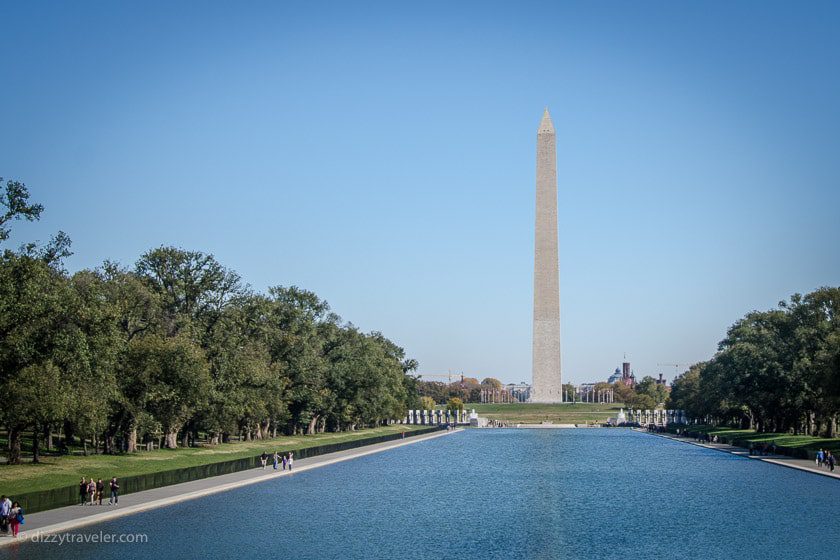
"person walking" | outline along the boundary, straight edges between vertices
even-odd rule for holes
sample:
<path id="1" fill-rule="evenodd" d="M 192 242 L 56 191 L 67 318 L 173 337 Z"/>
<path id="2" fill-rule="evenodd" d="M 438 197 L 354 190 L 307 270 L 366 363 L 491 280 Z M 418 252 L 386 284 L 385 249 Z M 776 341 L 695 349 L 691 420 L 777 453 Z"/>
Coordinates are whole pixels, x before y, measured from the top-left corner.
<path id="1" fill-rule="evenodd" d="M 278 469 L 279 456 L 277 451 L 275 451 L 273 455 L 273 470 L 277 471 Z"/>
<path id="2" fill-rule="evenodd" d="M 823 462 L 824 458 L 824 453 L 823 449 L 819 449 L 816 455 L 815 462 L 818 467 L 822 467 Z"/>
<path id="3" fill-rule="evenodd" d="M 288 464 L 288 468 L 290 472 L 291 471 L 293 466 L 293 453 L 291 452 L 289 452 L 287 464 Z"/>
<path id="4" fill-rule="evenodd" d="M 98 505 L 102 506 L 102 502 L 104 493 L 104 484 L 101 478 L 97 480 L 96 487 L 96 493 L 97 497 Z"/>
<path id="5" fill-rule="evenodd" d="M 0 533 L 4 534 L 8 533 L 9 527 L 9 521 L 8 517 L 10 512 L 12 503 L 4 494 L 0 498 Z"/>
<path id="6" fill-rule="evenodd" d="M 260 455 L 260 458 L 261 463 L 263 471 L 266 468 L 267 464 L 267 460 L 268 456 L 265 451 Z"/>
<path id="7" fill-rule="evenodd" d="M 827 462 L 830 470 L 832 472 L 834 472 L 835 467 L 836 463 L 836 459 L 834 455 L 829 452 L 828 453 L 828 458 Z"/>
<path id="8" fill-rule="evenodd" d="M 79 486 L 80 505 L 86 505 L 86 498 L 88 489 L 88 485 L 85 477 L 82 477 Z"/>
<path id="9" fill-rule="evenodd" d="M 282 470 L 285 471 L 287 467 L 287 459 L 286 455 L 282 455 L 281 458 L 282 466 Z"/>
<path id="10" fill-rule="evenodd" d="M 118 502 L 118 495 L 119 485 L 116 477 L 113 477 L 109 483 L 110 489 L 110 497 L 109 504 L 116 505 Z"/>
<path id="11" fill-rule="evenodd" d="M 9 517 L 13 537 L 17 538 L 19 531 L 20 525 L 24 524 L 24 512 L 20 505 L 17 501 L 12 504 L 12 506 L 10 510 Z"/>
<path id="12" fill-rule="evenodd" d="M 96 494 L 96 484 L 95 480 L 91 477 L 88 482 L 87 493 L 89 499 L 90 505 L 94 505 Z"/>

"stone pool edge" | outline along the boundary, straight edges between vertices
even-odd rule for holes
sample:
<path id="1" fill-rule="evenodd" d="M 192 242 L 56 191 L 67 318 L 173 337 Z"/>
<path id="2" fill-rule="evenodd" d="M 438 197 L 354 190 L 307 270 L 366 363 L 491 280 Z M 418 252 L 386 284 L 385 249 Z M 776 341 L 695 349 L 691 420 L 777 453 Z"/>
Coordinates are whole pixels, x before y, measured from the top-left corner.
<path id="1" fill-rule="evenodd" d="M 400 447 L 461 432 L 464 429 L 454 429 L 449 431 L 440 431 L 348 450 L 312 457 L 310 463 L 294 467 L 294 471 L 269 471 L 253 477 L 219 484 L 197 490 L 181 493 L 118 509 L 111 509 L 95 514 L 68 520 L 27 531 L 21 531 L 16 539 L 9 536 L 0 538 L 0 547 L 26 543 L 36 537 L 63 532 L 162 507 L 282 477 L 386 451 Z M 176 490 L 178 485 L 164 487 Z M 262 469 L 253 469 L 262 473 Z M 213 480 L 209 478 L 202 481 Z"/>
<path id="2" fill-rule="evenodd" d="M 792 461 L 807 461 L 809 464 L 811 460 L 790 458 L 781 456 L 776 456 L 770 457 L 764 456 L 750 455 L 747 449 L 727 444 L 715 444 L 717 447 L 711 444 L 704 444 L 690 439 L 663 433 L 649 432 L 646 430 L 634 428 L 634 431 L 660 437 L 681 443 L 685 443 L 708 449 L 727 453 L 749 459 L 762 461 L 771 464 L 831 478 L 836 479 L 840 479 L 840 471 L 832 473 L 832 472 L 818 469 L 809 465 L 801 465 L 792 463 Z"/>

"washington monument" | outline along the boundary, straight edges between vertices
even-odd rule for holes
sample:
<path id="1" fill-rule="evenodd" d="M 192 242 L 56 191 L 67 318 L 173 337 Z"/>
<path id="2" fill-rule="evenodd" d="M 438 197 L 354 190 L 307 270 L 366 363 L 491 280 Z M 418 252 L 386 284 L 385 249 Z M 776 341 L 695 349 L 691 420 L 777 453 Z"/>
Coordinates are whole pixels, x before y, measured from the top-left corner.
<path id="1" fill-rule="evenodd" d="M 533 332 L 531 402 L 554 403 L 563 402 L 561 373 L 560 340 L 559 276 L 556 159 L 556 146 L 555 131 L 547 107 L 538 128 L 536 163 L 536 198 Z"/>

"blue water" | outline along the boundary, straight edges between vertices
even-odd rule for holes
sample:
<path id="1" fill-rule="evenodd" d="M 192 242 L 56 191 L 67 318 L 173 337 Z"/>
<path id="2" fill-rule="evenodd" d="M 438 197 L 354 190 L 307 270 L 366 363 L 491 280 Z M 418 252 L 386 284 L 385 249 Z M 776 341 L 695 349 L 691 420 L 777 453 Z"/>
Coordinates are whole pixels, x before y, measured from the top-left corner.
<path id="1" fill-rule="evenodd" d="M 840 557 L 840 481 L 622 429 L 550 430 L 471 430 L 267 482 L 88 527 L 84 533 L 148 533 L 148 544 L 24 544 L 14 550 L 0 548 L 0 558 L 129 560 L 134 558 L 315 559 L 419 558 L 590 559 L 806 559 Z"/>

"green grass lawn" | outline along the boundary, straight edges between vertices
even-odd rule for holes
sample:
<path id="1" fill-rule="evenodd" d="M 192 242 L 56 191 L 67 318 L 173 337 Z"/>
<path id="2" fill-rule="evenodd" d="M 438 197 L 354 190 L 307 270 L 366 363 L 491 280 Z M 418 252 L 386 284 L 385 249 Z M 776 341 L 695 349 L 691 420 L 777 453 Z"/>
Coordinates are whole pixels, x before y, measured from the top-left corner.
<path id="1" fill-rule="evenodd" d="M 28 462 L 18 465 L 0 465 L 0 493 L 8 495 L 58 488 L 77 484 L 81 476 L 108 479 L 115 475 L 119 478 L 224 461 L 259 455 L 264 451 L 271 453 L 342 442 L 419 429 L 427 426 L 393 425 L 351 432 L 329 433 L 301 436 L 286 436 L 265 440 L 220 444 L 215 446 L 143 451 L 133 454 L 109 455 L 79 455 L 45 456 L 39 464 Z"/>
<path id="2" fill-rule="evenodd" d="M 778 446 L 790 449 L 817 450 L 821 448 L 831 450 L 833 454 L 840 453 L 840 438 L 822 438 L 804 435 L 799 435 L 776 433 L 758 433 L 753 430 L 747 430 L 724 427 L 698 426 L 690 426 L 690 430 L 716 435 L 730 442 L 740 441 L 749 446 L 750 443 L 760 445 L 765 443 L 769 444 L 774 442 Z"/>
<path id="3" fill-rule="evenodd" d="M 546 421 L 562 424 L 604 423 L 609 417 L 615 417 L 623 405 L 619 403 L 605 404 L 574 403 L 554 404 L 524 403 L 486 404 L 474 404 L 470 403 L 465 405 L 466 410 L 474 409 L 482 417 L 516 423 L 539 423 Z"/>

